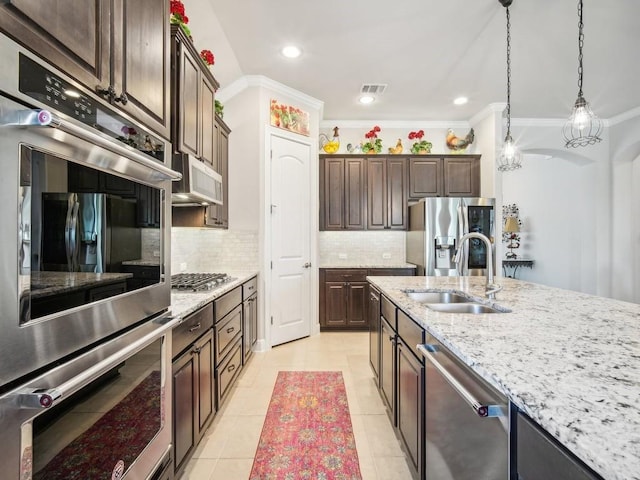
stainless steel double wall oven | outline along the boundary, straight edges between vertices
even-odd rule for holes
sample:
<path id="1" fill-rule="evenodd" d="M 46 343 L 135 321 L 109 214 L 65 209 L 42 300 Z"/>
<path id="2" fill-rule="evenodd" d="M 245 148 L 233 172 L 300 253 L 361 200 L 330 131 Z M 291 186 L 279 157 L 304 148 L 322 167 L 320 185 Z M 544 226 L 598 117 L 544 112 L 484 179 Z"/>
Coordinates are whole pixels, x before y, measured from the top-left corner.
<path id="1" fill-rule="evenodd" d="M 109 478 L 146 479 L 170 460 L 171 426 L 170 373 L 171 361 L 171 329 L 176 321 L 170 318 L 170 246 L 171 182 L 181 177 L 167 166 L 171 153 L 169 141 L 115 109 L 68 76 L 0 34 L 0 289 L 0 434 L 3 447 L 0 451 L 3 478 L 25 480 L 45 478 L 86 479 Z M 144 263 L 148 269 L 143 282 L 137 280 L 129 266 Z"/>

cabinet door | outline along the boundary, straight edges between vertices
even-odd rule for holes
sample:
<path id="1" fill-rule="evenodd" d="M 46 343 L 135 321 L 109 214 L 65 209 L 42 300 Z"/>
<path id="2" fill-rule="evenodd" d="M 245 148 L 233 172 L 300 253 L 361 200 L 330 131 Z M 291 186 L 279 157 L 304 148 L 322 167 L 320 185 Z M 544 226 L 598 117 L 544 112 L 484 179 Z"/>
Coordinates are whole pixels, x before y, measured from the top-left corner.
<path id="1" fill-rule="evenodd" d="M 256 301 L 257 297 L 254 295 L 243 302 L 243 364 L 246 364 L 252 353 L 251 349 L 257 339 L 257 306 Z"/>
<path id="2" fill-rule="evenodd" d="M 369 348 L 370 362 L 374 375 L 375 382 L 378 383 L 380 351 L 380 314 L 380 293 L 374 288 L 370 286 L 368 311 L 369 321 Z"/>
<path id="3" fill-rule="evenodd" d="M 397 425 L 399 433 L 409 455 L 412 465 L 419 474 L 419 478 L 422 478 L 424 455 L 423 439 L 424 435 L 424 391 L 425 385 L 424 378 L 424 366 L 416 358 L 409 347 L 399 340 L 397 346 Z"/>
<path id="4" fill-rule="evenodd" d="M 188 459 L 188 455 L 195 446 L 197 441 L 195 405 L 196 401 L 196 384 L 197 364 L 194 356 L 189 349 L 173 363 L 173 429 L 174 461 L 176 471 L 182 468 Z"/>
<path id="5" fill-rule="evenodd" d="M 407 226 L 408 207 L 407 196 L 407 168 L 406 160 L 402 158 L 387 158 L 387 217 L 386 224 L 387 228 L 397 230 L 406 230 Z"/>
<path id="6" fill-rule="evenodd" d="M 387 162 L 385 158 L 369 158 L 367 161 L 367 229 L 373 230 L 388 228 L 388 206 L 387 169 Z"/>
<path id="7" fill-rule="evenodd" d="M 216 156 L 217 154 L 216 149 L 217 143 L 215 137 L 217 131 L 214 127 L 214 98 L 215 92 L 214 87 L 209 81 L 206 76 L 202 75 L 201 80 L 201 123 L 202 139 L 201 160 L 208 164 L 216 170 L 217 165 Z"/>
<path id="8" fill-rule="evenodd" d="M 197 398 L 198 406 L 197 410 L 198 416 L 198 439 L 202 436 L 205 430 L 215 413 L 214 363 L 214 354 L 213 333 L 211 329 L 194 344 L 197 354 L 197 364 L 198 380 L 197 389 L 198 393 Z"/>
<path id="9" fill-rule="evenodd" d="M 351 327 L 367 327 L 368 325 L 367 307 L 368 303 L 368 282 L 349 282 L 346 289 L 347 297 L 347 325 Z"/>
<path id="10" fill-rule="evenodd" d="M 480 193 L 480 165 L 479 156 L 457 156 L 453 158 L 444 158 L 444 196 L 466 196 L 477 197 Z"/>
<path id="11" fill-rule="evenodd" d="M 396 340 L 395 332 L 385 319 L 381 315 L 381 335 L 380 342 L 381 346 L 380 353 L 379 386 L 383 400 L 388 408 L 388 412 L 393 426 L 396 426 L 395 407 L 395 383 L 394 383 Z"/>
<path id="12" fill-rule="evenodd" d="M 344 228 L 352 230 L 363 230 L 366 226 L 366 162 L 364 158 L 354 159 L 348 158 L 345 162 L 345 174 L 344 197 L 345 201 L 344 208 Z"/>
<path id="13" fill-rule="evenodd" d="M 250 333 L 251 331 L 250 337 L 251 341 L 250 345 L 252 346 L 256 345 L 258 336 L 258 299 L 257 294 L 251 298 L 252 300 L 250 308 L 251 312 Z"/>
<path id="14" fill-rule="evenodd" d="M 179 111 L 177 112 L 179 125 L 177 143 L 174 148 L 184 153 L 199 157 L 199 124 L 200 76 L 199 71 L 201 60 L 193 58 L 187 49 L 184 45 L 179 45 L 179 76 L 177 90 L 179 97 L 178 105 Z"/>
<path id="15" fill-rule="evenodd" d="M 143 123 L 153 129 L 166 138 L 170 137 L 170 59 L 169 8 L 167 0 L 114 0 L 114 9 L 113 18 L 114 32 L 113 39 L 112 82 L 116 95 L 116 105 L 129 113 Z M 78 37 L 74 42 L 81 43 L 78 39 L 83 37 Z"/>
<path id="16" fill-rule="evenodd" d="M 347 314 L 347 298 L 346 294 L 347 284 L 346 282 L 326 282 L 324 285 L 324 296 L 325 300 L 324 317 L 324 326 L 328 327 L 337 326 L 346 326 L 348 317 Z"/>
<path id="17" fill-rule="evenodd" d="M 0 29 L 15 40 L 93 90 L 98 85 L 107 88 L 110 80 L 110 49 L 111 45 L 110 10 L 110 0 L 79 1 L 75 0 L 48 0 L 44 7 L 42 0 L 11 0 L 3 2 L 0 8 Z"/>
<path id="18" fill-rule="evenodd" d="M 344 158 L 325 158 L 321 160 L 321 184 L 320 195 L 321 211 L 320 226 L 321 230 L 339 230 L 343 229 L 344 223 L 344 197 L 345 193 L 344 189 L 345 183 L 344 178 L 344 166 L 345 162 Z"/>
<path id="19" fill-rule="evenodd" d="M 443 158 L 420 158 L 416 157 L 409 159 L 409 197 L 415 199 L 425 197 L 429 197 L 442 196 L 443 192 Z"/>
<path id="20" fill-rule="evenodd" d="M 217 115 L 214 122 L 215 140 L 215 152 L 214 159 L 215 169 L 222 177 L 223 201 L 223 205 L 212 205 L 206 208 L 206 225 L 217 228 L 228 229 L 228 215 L 229 209 L 228 200 L 229 196 L 228 193 L 229 177 L 228 173 L 229 153 L 229 138 L 230 130 Z"/>

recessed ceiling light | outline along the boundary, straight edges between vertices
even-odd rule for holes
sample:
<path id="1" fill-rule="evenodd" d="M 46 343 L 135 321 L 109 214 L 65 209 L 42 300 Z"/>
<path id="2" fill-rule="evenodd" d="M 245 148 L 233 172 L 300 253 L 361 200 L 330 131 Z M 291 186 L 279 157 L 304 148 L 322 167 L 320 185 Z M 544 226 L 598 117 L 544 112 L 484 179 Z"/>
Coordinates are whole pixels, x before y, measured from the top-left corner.
<path id="1" fill-rule="evenodd" d="M 453 103 L 456 105 L 463 105 L 467 103 L 469 98 L 462 96 L 454 99 Z"/>
<path id="2" fill-rule="evenodd" d="M 281 51 L 284 56 L 288 58 L 296 58 L 300 56 L 302 52 L 300 48 L 296 46 L 292 45 L 288 45 L 290 46 L 285 46 Z"/>
<path id="3" fill-rule="evenodd" d="M 369 95 L 364 95 L 359 98 L 359 102 L 363 104 L 369 104 L 373 102 L 374 102 L 375 98 L 373 96 Z"/>

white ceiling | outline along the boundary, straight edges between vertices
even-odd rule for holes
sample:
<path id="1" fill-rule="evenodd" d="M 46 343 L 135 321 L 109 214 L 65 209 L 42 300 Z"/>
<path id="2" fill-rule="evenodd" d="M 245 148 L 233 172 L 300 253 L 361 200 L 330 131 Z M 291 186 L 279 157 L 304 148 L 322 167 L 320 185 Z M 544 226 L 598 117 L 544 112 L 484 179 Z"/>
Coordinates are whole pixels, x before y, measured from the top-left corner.
<path id="1" fill-rule="evenodd" d="M 506 102 L 506 9 L 496 0 L 255 0 L 184 0 L 196 46 L 210 49 L 217 55 L 213 73 L 224 87 L 244 75 L 262 75 L 324 101 L 324 120 L 467 120 L 492 103 Z M 511 6 L 512 68 L 512 118 L 566 118 L 577 96 L 578 32 L 577 0 L 515 0 Z M 584 94 L 597 115 L 606 119 L 640 107 L 640 62 L 634 49 L 640 47 L 640 0 L 584 0 Z M 357 102 L 362 83 L 388 83 L 387 91 L 368 107 Z M 303 50 L 303 56 L 294 61 L 280 56 L 279 49 L 287 43 L 297 43 Z M 451 101 L 462 94 L 471 99 L 466 106 L 455 107 Z M 211 19 L 212 11 L 220 24 Z"/>

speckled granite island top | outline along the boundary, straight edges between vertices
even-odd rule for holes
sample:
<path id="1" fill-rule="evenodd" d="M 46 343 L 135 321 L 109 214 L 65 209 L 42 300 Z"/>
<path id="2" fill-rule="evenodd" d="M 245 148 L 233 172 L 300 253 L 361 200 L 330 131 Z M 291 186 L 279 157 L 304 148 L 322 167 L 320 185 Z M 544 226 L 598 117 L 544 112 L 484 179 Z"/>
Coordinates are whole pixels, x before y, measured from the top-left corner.
<path id="1" fill-rule="evenodd" d="M 192 291 L 172 290 L 171 297 L 171 311 L 174 316 L 184 318 L 199 309 L 257 275 L 257 272 L 227 272 L 234 280 L 224 284 L 214 289 L 194 292 Z"/>
<path id="2" fill-rule="evenodd" d="M 484 298 L 484 277 L 367 277 L 372 284 L 492 385 L 507 395 L 516 405 L 607 480 L 640 479 L 640 305 L 504 278 L 496 279 L 504 288 L 491 303 Z M 410 299 L 404 291 L 427 289 L 462 291 L 484 303 L 495 304 L 510 309 L 511 313 L 473 315 L 436 312 Z"/>
<path id="3" fill-rule="evenodd" d="M 32 298 L 36 298 L 78 290 L 123 281 L 132 277 L 132 273 L 107 273 L 73 272 L 36 271 L 31 271 L 31 280 Z"/>

